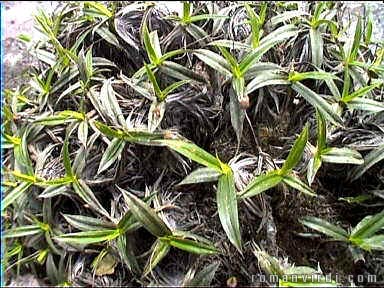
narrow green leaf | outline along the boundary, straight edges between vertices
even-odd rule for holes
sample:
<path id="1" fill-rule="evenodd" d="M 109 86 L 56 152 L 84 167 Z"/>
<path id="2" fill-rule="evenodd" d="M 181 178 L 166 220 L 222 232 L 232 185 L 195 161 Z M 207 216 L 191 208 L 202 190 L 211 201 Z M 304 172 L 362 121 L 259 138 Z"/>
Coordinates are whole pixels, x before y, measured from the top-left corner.
<path id="1" fill-rule="evenodd" d="M 74 190 L 78 196 L 90 206 L 94 211 L 99 213 L 109 218 L 109 214 L 100 203 L 92 191 L 88 186 L 83 180 L 80 179 L 73 182 L 73 186 Z"/>
<path id="2" fill-rule="evenodd" d="M 55 186 L 68 184 L 73 182 L 73 178 L 69 176 L 65 176 L 65 177 L 53 179 L 48 180 L 44 180 L 36 182 L 35 184 L 41 186 Z"/>
<path id="3" fill-rule="evenodd" d="M 193 52 L 194 56 L 195 55 L 202 61 L 215 70 L 226 76 L 227 76 L 231 77 L 232 75 L 230 66 L 225 59 L 221 56 L 211 51 L 204 49 L 198 49 Z"/>
<path id="4" fill-rule="evenodd" d="M 14 228 L 7 230 L 4 231 L 4 239 L 21 237 L 35 235 L 43 232 L 39 225 L 25 225 L 27 226 L 22 226 Z"/>
<path id="5" fill-rule="evenodd" d="M 116 36 L 111 32 L 107 26 L 101 26 L 96 29 L 95 32 L 106 41 L 111 44 L 119 48 L 120 48 L 120 44 Z"/>
<path id="6" fill-rule="evenodd" d="M 156 140 L 156 142 L 164 144 L 170 148 L 181 154 L 186 157 L 204 166 L 209 167 L 221 172 L 221 162 L 215 157 L 198 146 L 194 143 L 176 139 L 175 140 L 171 139 Z"/>
<path id="7" fill-rule="evenodd" d="M 168 96 L 168 94 L 172 93 L 172 92 L 180 87 L 185 84 L 191 82 L 188 80 L 180 80 L 182 81 L 175 82 L 170 85 L 163 90 L 163 92 L 162 92 L 164 97 Z"/>
<path id="8" fill-rule="evenodd" d="M 294 81 L 292 82 L 301 81 L 307 79 L 324 80 L 335 79 L 341 81 L 338 77 L 330 73 L 321 71 L 300 72 L 295 72 L 295 70 L 293 73 L 289 75 L 289 81 Z"/>
<path id="9" fill-rule="evenodd" d="M 111 229 L 116 228 L 116 225 L 110 222 L 105 221 L 100 219 L 86 216 L 78 215 L 74 215 L 64 214 L 63 216 L 68 223 L 72 226 L 82 231 L 91 231 L 98 230 Z"/>
<path id="10" fill-rule="evenodd" d="M 376 250 L 380 251 L 384 251 L 384 235 L 378 235 L 368 238 L 360 239 L 359 247 L 367 251 Z"/>
<path id="11" fill-rule="evenodd" d="M 144 33 L 143 38 L 146 51 L 149 58 L 151 62 L 152 63 L 156 65 L 158 64 L 158 60 L 153 46 L 152 45 L 149 31 L 146 24 L 144 24 L 144 30 L 143 28 Z"/>
<path id="12" fill-rule="evenodd" d="M 362 110 L 367 111 L 372 113 L 376 113 L 384 111 L 384 104 L 381 102 L 366 98 L 356 98 L 352 100 L 350 100 L 347 104 L 347 105 L 349 109 L 358 110 Z"/>
<path id="13" fill-rule="evenodd" d="M 108 79 L 104 81 L 100 91 L 100 95 L 99 99 L 100 99 L 103 106 L 108 115 L 107 115 L 110 119 L 115 125 L 120 125 L 124 127 L 126 127 L 126 122 L 124 118 L 119 104 L 116 97 L 116 94 L 112 86 L 112 79 Z"/>
<path id="14" fill-rule="evenodd" d="M 240 70 L 243 75 L 253 66 L 253 64 L 260 60 L 261 57 L 270 49 L 278 43 L 296 35 L 297 33 L 297 28 L 293 25 L 286 25 L 277 29 L 269 34 L 260 41 L 260 45 L 255 49 L 254 49 L 248 54 L 243 58 L 239 65 Z"/>
<path id="15" fill-rule="evenodd" d="M 79 123 L 78 130 L 78 138 L 80 142 L 81 143 L 82 143 L 85 148 L 87 143 L 88 137 L 88 122 L 86 121 L 82 121 Z"/>
<path id="16" fill-rule="evenodd" d="M 169 235 L 170 236 L 162 237 L 160 239 L 161 241 L 167 243 L 167 245 L 170 245 L 184 251 L 191 253 L 203 255 L 210 255 L 219 253 L 218 249 L 212 245 L 208 245 L 208 244 L 189 239 L 182 238 L 177 236 Z"/>
<path id="17" fill-rule="evenodd" d="M 292 11 L 287 11 L 272 17 L 268 20 L 267 24 L 269 24 L 273 27 L 274 27 L 278 24 L 291 20 L 293 18 L 299 17 L 303 15 L 308 15 L 308 13 L 304 11 L 294 10 Z"/>
<path id="18" fill-rule="evenodd" d="M 368 86 L 365 86 L 342 98 L 342 101 L 345 103 L 347 103 L 354 99 L 358 97 L 361 97 L 365 95 L 371 91 L 376 88 L 380 85 L 379 83 L 375 83 Z"/>
<path id="19" fill-rule="evenodd" d="M 348 233 L 342 228 L 334 225 L 322 219 L 310 216 L 305 217 L 298 221 L 308 227 L 322 233 L 326 234 L 326 235 L 331 237 L 336 240 L 343 241 L 347 241 L 348 237 Z"/>
<path id="20" fill-rule="evenodd" d="M 173 234 L 172 232 L 159 216 L 155 212 L 154 210 L 150 208 L 147 204 L 132 194 L 126 191 L 126 200 L 128 203 L 130 210 L 136 219 L 152 234 L 157 237 L 161 237 Z"/>
<path id="21" fill-rule="evenodd" d="M 201 183 L 217 181 L 218 179 L 221 174 L 215 169 L 213 169 L 209 167 L 201 167 L 203 168 L 198 168 L 192 172 L 179 183 L 178 186 L 183 185 Z"/>
<path id="22" fill-rule="evenodd" d="M 72 168 L 71 163 L 68 146 L 68 141 L 69 135 L 67 135 L 64 141 L 62 151 L 64 167 L 65 167 L 66 175 L 73 177 L 74 175 Z"/>
<path id="23" fill-rule="evenodd" d="M 325 162 L 335 163 L 346 164 L 353 164 L 360 165 L 364 163 L 364 161 L 361 155 L 357 151 L 347 148 L 339 148 L 331 147 L 333 148 L 328 148 L 322 151 L 321 154 L 321 159 Z"/>
<path id="24" fill-rule="evenodd" d="M 358 166 L 351 170 L 349 178 L 353 181 L 357 179 L 363 175 L 366 171 L 372 167 L 372 166 L 381 161 L 384 160 L 384 144 L 382 144 L 369 152 L 364 158 L 364 164 Z"/>
<path id="25" fill-rule="evenodd" d="M 127 235 L 121 235 L 121 234 L 117 237 L 116 242 L 116 244 L 118 252 L 122 260 L 127 266 L 131 271 L 139 273 L 140 272 L 140 268 L 136 258 L 133 252 L 132 246 L 130 242 L 130 239 L 125 236 Z"/>
<path id="26" fill-rule="evenodd" d="M 243 199 L 251 197 L 259 194 L 267 190 L 272 188 L 278 184 L 283 180 L 283 178 L 279 173 L 278 171 L 274 170 L 265 174 L 256 176 L 239 195 L 239 197 Z"/>
<path id="27" fill-rule="evenodd" d="M 243 77 L 239 77 L 239 78 L 236 77 L 232 79 L 232 87 L 237 97 L 239 103 L 242 108 L 248 108 L 249 104 L 249 100 L 245 87 L 245 80 Z"/>
<path id="28" fill-rule="evenodd" d="M 121 154 L 125 146 L 125 143 L 123 139 L 116 138 L 111 141 L 111 142 L 103 154 L 101 159 L 97 173 L 98 174 L 108 169 L 116 160 Z"/>
<path id="29" fill-rule="evenodd" d="M 321 68 L 323 61 L 323 48 L 324 44 L 322 36 L 320 31 L 316 28 L 310 28 L 310 38 L 312 62 L 316 67 Z"/>
<path id="30" fill-rule="evenodd" d="M 308 186 L 297 177 L 295 176 L 285 175 L 282 181 L 289 186 L 300 191 L 301 192 L 310 196 L 316 196 L 316 193 Z"/>
<path id="31" fill-rule="evenodd" d="M 240 103 L 239 103 L 237 95 L 234 92 L 233 88 L 232 87 L 229 91 L 230 102 L 229 103 L 230 109 L 231 123 L 234 130 L 235 131 L 238 143 L 239 144 L 241 140 L 243 129 L 243 123 L 245 118 L 246 110 L 242 108 Z M 248 102 L 246 101 L 241 104 L 248 106 L 249 106 L 249 100 L 247 95 Z"/>
<path id="32" fill-rule="evenodd" d="M 204 77 L 202 75 L 198 74 L 191 69 L 189 69 L 177 63 L 172 62 L 168 61 L 164 61 L 159 70 L 173 78 L 180 80 L 194 81 L 201 82 L 205 83 L 206 81 Z"/>
<path id="33" fill-rule="evenodd" d="M 209 39 L 209 35 L 203 29 L 196 25 L 192 23 L 191 23 L 185 27 L 185 29 L 194 39 L 198 41 L 198 42 L 203 41 L 206 39 Z"/>
<path id="34" fill-rule="evenodd" d="M 230 64 L 232 73 L 235 74 L 237 78 L 238 77 L 241 75 L 236 75 L 236 71 L 238 71 L 238 65 L 237 61 L 234 56 L 230 53 L 228 51 L 225 47 L 222 47 L 218 46 L 219 49 L 222 54 L 228 63 Z"/>
<path id="35" fill-rule="evenodd" d="M 190 23 L 191 23 L 203 20 L 214 19 L 228 19 L 231 17 L 222 15 L 206 14 L 201 14 L 199 15 L 191 16 L 190 19 Z"/>
<path id="36" fill-rule="evenodd" d="M 119 235 L 116 229 L 104 229 L 103 230 L 95 231 L 85 231 L 60 235 L 53 238 L 54 239 L 60 242 L 68 243 L 69 244 L 86 245 L 98 243 L 106 241 L 109 241 L 115 238 Z"/>
<path id="37" fill-rule="evenodd" d="M 368 238 L 372 236 L 381 229 L 384 228 L 384 210 L 381 211 L 381 212 L 372 216 L 368 216 L 362 219 L 351 232 L 350 237 L 352 239 L 364 238 Z"/>
<path id="38" fill-rule="evenodd" d="M 316 112 L 317 132 L 317 149 L 318 151 L 322 151 L 326 146 L 327 138 L 327 124 L 321 112 L 317 109 L 316 108 Z"/>
<path id="39" fill-rule="evenodd" d="M 215 46 L 224 47 L 232 49 L 245 50 L 247 51 L 253 49 L 251 48 L 253 47 L 248 44 L 242 42 L 231 40 L 223 39 L 219 39 L 221 40 L 216 40 L 209 43 L 206 45 Z"/>
<path id="40" fill-rule="evenodd" d="M 239 225 L 238 212 L 236 192 L 235 190 L 234 177 L 231 168 L 227 173 L 220 176 L 219 178 L 217 192 L 217 201 L 219 217 L 224 230 L 231 243 L 241 252 L 242 249 L 240 228 Z"/>
<path id="41" fill-rule="evenodd" d="M 361 17 L 358 17 L 358 20 L 356 24 L 352 47 L 351 47 L 348 58 L 348 62 L 352 62 L 352 61 L 356 60 L 361 41 L 362 35 L 362 30 Z"/>
<path id="42" fill-rule="evenodd" d="M 157 30 L 153 31 L 151 31 L 149 35 L 151 43 L 151 44 L 156 55 L 156 58 L 159 59 L 163 56 L 162 55 L 160 44 L 159 38 L 157 32 Z"/>
<path id="43" fill-rule="evenodd" d="M 305 148 L 307 141 L 308 141 L 309 127 L 307 124 L 305 127 L 298 137 L 295 141 L 291 149 L 289 154 L 284 163 L 283 166 L 280 171 L 282 176 L 287 174 L 297 165 L 301 158 Z"/>
<path id="44" fill-rule="evenodd" d="M 290 83 L 288 80 L 286 75 L 282 74 L 280 69 L 276 69 L 276 70 L 261 71 L 260 73 L 249 82 L 246 88 L 248 94 L 249 94 L 256 90 L 266 86 L 273 85 L 289 85 Z"/>
<path id="45" fill-rule="evenodd" d="M 317 154 L 312 157 L 308 163 L 307 170 L 307 180 L 309 185 L 311 185 L 317 173 L 317 172 L 321 166 L 322 162 L 321 161 L 321 156 L 320 158 Z"/>
<path id="46" fill-rule="evenodd" d="M 296 83 L 292 83 L 292 88 L 298 93 L 307 101 L 321 112 L 326 119 L 336 125 L 341 126 L 343 125 L 343 121 L 339 115 L 334 112 L 332 106 L 325 101 L 322 97 L 307 87 L 300 83 L 298 82 L 294 82 Z"/>
<path id="47" fill-rule="evenodd" d="M 151 255 L 148 260 L 144 269 L 143 276 L 145 276 L 152 271 L 163 258 L 167 255 L 170 250 L 170 245 L 164 241 L 161 241 L 159 238 L 153 245 L 151 249 L 152 251 Z"/>
<path id="48" fill-rule="evenodd" d="M 23 182 L 22 182 L 8 193 L 6 195 L 2 200 L 1 204 L 2 210 L 3 210 L 19 198 L 32 184 L 33 183 Z"/>
<path id="49" fill-rule="evenodd" d="M 163 98 L 163 94 L 159 86 L 155 76 L 154 74 L 147 64 L 144 64 L 148 78 L 152 84 L 152 86 L 154 90 L 156 96 L 159 101 Z"/>

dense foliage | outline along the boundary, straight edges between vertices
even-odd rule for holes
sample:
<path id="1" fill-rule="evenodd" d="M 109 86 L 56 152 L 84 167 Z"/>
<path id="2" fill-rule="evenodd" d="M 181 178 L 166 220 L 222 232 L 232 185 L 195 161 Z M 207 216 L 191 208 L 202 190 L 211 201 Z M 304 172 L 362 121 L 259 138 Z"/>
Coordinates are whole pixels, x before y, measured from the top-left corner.
<path id="1" fill-rule="evenodd" d="M 343 21 L 343 4 L 335 2 L 302 3 L 289 2 L 183 2 L 179 14 L 169 12 L 162 2 L 68 2 L 60 5 L 51 16 L 40 10 L 35 19 L 42 38 L 34 42 L 26 35 L 20 36 L 37 62 L 27 72 L 28 84 L 4 92 L 2 132 L 4 153 L 2 214 L 5 221 L 6 254 L 3 263 L 8 280 L 29 271 L 50 285 L 174 285 L 178 286 L 260 284 L 252 276 L 261 273 L 277 275 L 279 286 L 305 285 L 312 286 L 324 284 L 326 272 L 338 273 L 342 278 L 327 285 L 347 284 L 346 275 L 368 273 L 377 275 L 377 281 L 383 281 L 384 271 L 379 268 L 384 259 L 383 167 L 384 151 L 384 41 L 372 39 L 372 20 L 369 14 Z M 304 277 L 294 278 L 292 274 L 321 276 L 316 283 Z"/>

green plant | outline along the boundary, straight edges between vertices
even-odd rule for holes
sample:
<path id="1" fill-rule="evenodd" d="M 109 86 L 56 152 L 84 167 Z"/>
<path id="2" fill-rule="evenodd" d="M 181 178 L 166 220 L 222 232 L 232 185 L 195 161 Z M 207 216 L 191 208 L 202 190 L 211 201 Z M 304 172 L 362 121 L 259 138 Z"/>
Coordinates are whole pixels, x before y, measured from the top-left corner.
<path id="1" fill-rule="evenodd" d="M 346 230 L 318 218 L 304 217 L 303 224 L 349 246 L 355 259 L 367 258 L 364 273 L 375 274 L 380 262 L 368 252 L 383 249 L 382 175 L 383 145 L 383 74 L 384 45 L 374 32 L 374 17 L 363 13 L 353 22 L 344 23 L 343 8 L 348 4 L 336 2 L 307 3 L 291 2 L 181 2 L 179 15 L 167 10 L 163 2 L 62 2 L 51 14 L 40 10 L 35 17 L 36 27 L 41 33 L 39 40 L 26 34 L 19 36 L 36 62 L 20 75 L 21 85 L 11 88 L 6 81 L 4 93 L 2 129 L 3 160 L 2 167 L 4 250 L 3 264 L 6 269 L 6 282 L 31 273 L 50 285 L 65 286 L 222 286 L 239 280 L 240 285 L 248 285 L 250 274 L 259 273 L 259 266 L 267 273 L 278 275 L 278 286 L 337 286 L 335 282 L 326 282 L 323 273 L 309 267 L 281 263 L 259 248 L 254 242 L 304 264 L 316 240 L 302 241 L 289 224 L 305 212 L 309 215 L 332 215 L 355 228 Z M 350 256 L 341 260 L 347 265 L 330 265 L 325 253 L 312 254 L 310 261 L 326 262 L 332 273 L 350 274 Z M 250 266 L 249 257 L 253 251 L 257 259 Z M 322 164 L 321 176 L 313 181 Z M 319 276 L 319 281 L 308 280 L 313 275 Z M 286 193 L 293 188 L 303 193 Z M 299 233 L 300 238 L 310 233 Z"/>
<path id="2" fill-rule="evenodd" d="M 364 218 L 349 232 L 339 226 L 337 226 L 319 218 L 308 216 L 300 220 L 303 225 L 320 232 L 330 237 L 335 241 L 340 241 L 368 251 L 375 250 L 384 250 L 384 235 L 377 233 L 384 228 L 384 210 L 379 213 L 374 215 L 367 216 Z"/>

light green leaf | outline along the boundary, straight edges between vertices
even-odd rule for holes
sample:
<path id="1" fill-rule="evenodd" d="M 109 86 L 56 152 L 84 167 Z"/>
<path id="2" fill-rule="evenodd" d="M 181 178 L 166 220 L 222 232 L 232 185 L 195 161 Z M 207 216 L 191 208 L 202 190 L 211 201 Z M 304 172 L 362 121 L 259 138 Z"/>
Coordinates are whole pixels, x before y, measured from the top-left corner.
<path id="1" fill-rule="evenodd" d="M 302 219 L 298 221 L 308 227 L 322 233 L 326 234 L 326 235 L 331 237 L 336 240 L 343 241 L 347 241 L 348 237 L 348 233 L 342 228 L 334 225 L 322 219 L 310 216 L 307 216 Z"/>
<path id="2" fill-rule="evenodd" d="M 170 250 L 170 245 L 164 241 L 161 241 L 159 238 L 153 245 L 151 249 L 152 251 L 151 255 L 148 260 L 144 269 L 143 276 L 145 276 L 152 271 L 163 258 L 167 255 Z"/>
<path id="3" fill-rule="evenodd" d="M 239 67 L 242 74 L 245 74 L 255 63 L 261 59 L 261 58 L 267 51 L 278 43 L 296 35 L 297 33 L 297 28 L 293 25 L 286 25 L 277 29 L 269 34 L 261 40 L 259 46 L 251 52 L 244 57 L 240 63 Z"/>
<path id="4" fill-rule="evenodd" d="M 239 144 L 241 140 L 243 129 L 243 124 L 246 112 L 241 106 L 241 105 L 238 100 L 237 96 L 234 92 L 232 86 L 229 92 L 230 101 L 229 103 L 230 109 L 231 123 L 234 130 L 235 131 L 238 143 Z M 249 105 L 249 100 L 247 95 L 248 102 L 246 101 L 242 104 Z"/>
<path id="5" fill-rule="evenodd" d="M 368 216 L 362 219 L 355 227 L 351 232 L 350 237 L 352 239 L 364 238 L 368 238 L 372 236 L 381 229 L 384 228 L 384 210 L 381 211 L 381 212 L 372 216 Z"/>
<path id="6" fill-rule="evenodd" d="M 115 229 L 102 229 L 104 230 L 92 231 L 85 231 L 60 235 L 53 238 L 55 240 L 66 243 L 70 244 L 85 245 L 93 244 L 111 240 L 115 238 L 119 235 L 117 230 Z"/>
<path id="7" fill-rule="evenodd" d="M 81 143 L 82 143 L 85 148 L 87 143 L 88 137 L 88 122 L 86 121 L 82 121 L 79 123 L 78 130 L 78 138 L 80 142 Z"/>
<path id="8" fill-rule="evenodd" d="M 361 97 L 365 95 L 374 89 L 380 86 L 380 84 L 379 83 L 375 83 L 368 86 L 365 86 L 342 98 L 342 101 L 345 103 L 347 103 L 354 99 L 358 97 Z"/>
<path id="9" fill-rule="evenodd" d="M 142 36 L 144 41 L 144 45 L 148 56 L 151 62 L 152 63 L 156 65 L 158 64 L 158 60 L 156 52 L 152 44 L 150 34 L 146 24 L 144 24 L 144 28 L 143 31 L 144 35 Z"/>
<path id="10" fill-rule="evenodd" d="M 25 225 L 27 226 L 22 226 L 6 230 L 3 233 L 4 239 L 21 237 L 34 235 L 36 234 L 43 233 L 43 231 L 39 225 Z"/>
<path id="11" fill-rule="evenodd" d="M 239 224 L 238 213 L 237 200 L 234 181 L 233 171 L 229 168 L 230 170 L 226 173 L 220 176 L 219 179 L 217 191 L 217 201 L 219 217 L 224 230 L 231 243 L 241 252 L 242 248 L 241 240 L 241 236 Z"/>
<path id="12" fill-rule="evenodd" d="M 2 200 L 1 204 L 2 210 L 3 210 L 19 198 L 33 183 L 26 182 L 22 182 L 8 193 L 6 195 Z"/>
<path id="13" fill-rule="evenodd" d="M 378 235 L 367 238 L 361 239 L 361 241 L 358 246 L 365 250 L 369 251 L 374 250 L 384 251 L 384 235 Z"/>
<path id="14" fill-rule="evenodd" d="M 336 125 L 341 126 L 343 125 L 343 121 L 339 115 L 334 112 L 332 106 L 325 101 L 322 97 L 307 87 L 302 84 L 298 82 L 294 82 L 296 83 L 292 83 L 292 88 L 298 93 L 307 101 L 321 112 L 325 118 L 327 120 L 331 122 Z"/>
<path id="15" fill-rule="evenodd" d="M 292 19 L 293 18 L 299 17 L 303 15 L 308 15 L 308 13 L 304 11 L 294 10 L 290 11 L 287 11 L 272 17 L 268 20 L 267 24 L 269 24 L 273 27 L 280 23 L 288 21 Z"/>
<path id="16" fill-rule="evenodd" d="M 383 160 L 384 160 L 384 144 L 383 144 L 370 151 L 364 158 L 364 164 L 358 166 L 351 170 L 349 177 L 352 182 L 360 177 L 369 169 L 374 165 L 379 162 Z"/>
<path id="17" fill-rule="evenodd" d="M 80 179 L 77 180 L 73 182 L 73 187 L 76 194 L 91 207 L 94 211 L 99 213 L 109 218 L 109 214 L 100 203 L 92 191 L 84 181 Z"/>
<path id="18" fill-rule="evenodd" d="M 164 144 L 170 148 L 181 154 L 186 157 L 204 166 L 212 168 L 220 172 L 222 172 L 221 166 L 221 162 L 215 157 L 198 146 L 194 143 L 176 139 L 164 139 L 155 141 Z"/>
<path id="19" fill-rule="evenodd" d="M 316 193 L 308 186 L 297 177 L 295 176 L 285 175 L 282 181 L 286 184 L 290 186 L 295 189 L 299 190 L 301 192 L 310 196 L 316 196 Z"/>
<path id="20" fill-rule="evenodd" d="M 221 174 L 215 169 L 213 169 L 209 167 L 201 167 L 203 168 L 198 168 L 192 172 L 179 183 L 178 186 L 183 185 L 201 183 L 217 181 L 218 179 Z"/>
<path id="21" fill-rule="evenodd" d="M 347 103 L 348 108 L 350 109 L 367 111 L 372 113 L 376 113 L 384 111 L 384 104 L 381 102 L 366 98 L 355 98 Z"/>
<path id="22" fill-rule="evenodd" d="M 249 45 L 245 43 L 237 41 L 224 39 L 219 39 L 221 40 L 216 40 L 209 43 L 207 45 L 217 46 L 229 48 L 231 49 L 246 50 L 246 51 L 252 49 L 252 46 Z"/>
<path id="23" fill-rule="evenodd" d="M 159 239 L 163 242 L 167 243 L 167 245 L 170 245 L 184 251 L 191 253 L 203 255 L 210 255 L 219 253 L 219 250 L 211 244 L 210 245 L 205 243 L 201 242 L 195 240 L 187 239 L 177 236 L 170 235 L 168 236 L 162 237 Z"/>
<path id="24" fill-rule="evenodd" d="M 96 29 L 95 32 L 106 41 L 111 44 L 119 48 L 120 48 L 120 44 L 116 36 L 111 32 L 107 26 L 101 26 Z"/>
<path id="25" fill-rule="evenodd" d="M 317 173 L 317 172 L 321 166 L 322 162 L 321 163 L 321 159 L 317 154 L 313 156 L 308 163 L 307 170 L 307 180 L 309 184 L 310 185 L 311 185 Z"/>
<path id="26" fill-rule="evenodd" d="M 239 197 L 243 199 L 251 197 L 259 194 L 267 190 L 272 188 L 281 182 L 283 178 L 279 173 L 278 171 L 274 170 L 263 175 L 259 175 L 255 177 L 239 195 Z"/>
<path id="27" fill-rule="evenodd" d="M 122 139 L 116 138 L 112 140 L 103 154 L 101 159 L 97 173 L 98 174 L 108 169 L 116 160 L 121 154 L 125 146 L 125 141 Z"/>
<path id="28" fill-rule="evenodd" d="M 316 28 L 310 28 L 310 38 L 311 48 L 312 62 L 316 67 L 321 68 L 323 61 L 323 48 L 324 44 L 322 36 L 320 31 Z"/>
<path id="29" fill-rule="evenodd" d="M 121 234 L 117 237 L 116 242 L 116 244 L 118 252 L 122 260 L 127 266 L 131 271 L 139 273 L 140 269 L 140 268 L 138 264 L 132 248 L 131 246 L 130 239 L 125 236 L 127 235 L 121 235 Z"/>
<path id="30" fill-rule="evenodd" d="M 172 62 L 168 61 L 164 61 L 162 65 L 160 67 L 160 71 L 161 71 L 171 77 L 180 80 L 194 81 L 201 82 L 206 82 L 205 78 L 202 75 L 198 74 L 191 69 L 189 69 L 177 63 Z"/>
<path id="31" fill-rule="evenodd" d="M 362 30 L 361 17 L 358 17 L 358 20 L 356 24 L 354 38 L 353 37 L 353 42 L 348 54 L 348 62 L 352 62 L 352 61 L 356 60 L 360 46 L 362 35 Z"/>
<path id="32" fill-rule="evenodd" d="M 275 69 L 277 70 L 260 71 L 260 73 L 249 82 L 246 88 L 248 94 L 249 94 L 258 89 L 266 86 L 273 85 L 288 85 L 291 83 L 287 80 L 287 76 L 281 73 L 282 71 L 279 69 Z"/>
<path id="33" fill-rule="evenodd" d="M 293 82 L 300 81 L 307 79 L 323 80 L 327 80 L 334 79 L 341 81 L 338 77 L 330 73 L 322 71 L 299 72 L 295 72 L 295 71 L 289 75 L 289 79 L 288 80 Z"/>
<path id="34" fill-rule="evenodd" d="M 323 150 L 321 153 L 321 159 L 325 162 L 335 163 L 346 164 L 353 164 L 360 165 L 364 163 L 364 161 L 361 155 L 357 151 L 347 148 L 339 148 L 331 147 L 333 148 L 328 148 Z"/>
<path id="35" fill-rule="evenodd" d="M 198 49 L 193 52 L 193 54 L 194 54 L 202 61 L 215 70 L 224 75 L 227 76 L 231 77 L 232 75 L 230 66 L 223 57 L 209 50 L 203 49 Z"/>
<path id="36" fill-rule="evenodd" d="M 64 214 L 63 216 L 68 223 L 72 226 L 82 231 L 91 231 L 98 230 L 111 229 L 116 228 L 116 225 L 110 222 L 107 222 L 103 220 L 96 218 L 86 216 L 78 215 L 74 215 Z"/>
<path id="37" fill-rule="evenodd" d="M 295 141 L 291 149 L 289 154 L 284 163 L 283 166 L 280 171 L 281 175 L 285 175 L 287 174 L 297 165 L 301 158 L 308 140 L 309 129 L 309 125 L 306 125 L 303 130 Z"/>
<path id="38" fill-rule="evenodd" d="M 126 128 L 126 123 L 122 112 L 118 102 L 116 96 L 115 92 L 112 86 L 112 79 L 106 79 L 108 80 L 104 80 L 104 82 L 102 86 L 100 91 L 100 95 L 99 99 L 100 99 L 104 109 L 106 110 L 107 114 L 106 116 L 108 116 L 112 122 L 116 125 L 121 125 Z"/>
<path id="39" fill-rule="evenodd" d="M 132 213 L 137 220 L 152 234 L 157 237 L 161 237 L 173 234 L 172 232 L 160 217 L 156 214 L 154 210 L 150 208 L 147 204 L 129 192 L 125 192 L 126 198 L 125 198 Z"/>

